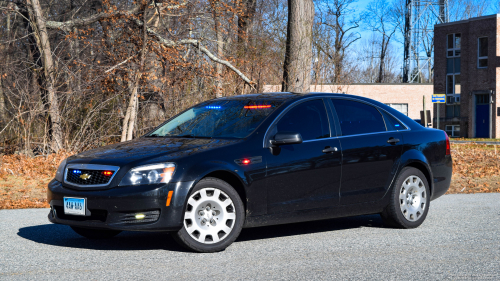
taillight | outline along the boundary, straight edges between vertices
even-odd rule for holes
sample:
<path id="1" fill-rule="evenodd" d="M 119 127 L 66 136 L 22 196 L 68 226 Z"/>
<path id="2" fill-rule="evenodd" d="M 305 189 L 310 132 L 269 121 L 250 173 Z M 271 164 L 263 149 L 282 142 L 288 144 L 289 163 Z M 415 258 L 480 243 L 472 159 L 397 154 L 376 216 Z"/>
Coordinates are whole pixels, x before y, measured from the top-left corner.
<path id="1" fill-rule="evenodd" d="M 446 139 L 446 154 L 444 155 L 451 155 L 450 147 L 450 143 L 448 134 L 445 132 L 444 132 Z"/>

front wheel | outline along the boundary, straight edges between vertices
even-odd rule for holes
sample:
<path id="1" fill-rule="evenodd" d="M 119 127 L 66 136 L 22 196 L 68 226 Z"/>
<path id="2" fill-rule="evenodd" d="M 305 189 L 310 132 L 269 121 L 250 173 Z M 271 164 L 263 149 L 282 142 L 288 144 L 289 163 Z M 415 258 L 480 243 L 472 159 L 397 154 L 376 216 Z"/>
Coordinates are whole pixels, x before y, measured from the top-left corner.
<path id="1" fill-rule="evenodd" d="M 429 186 L 425 176 L 420 170 L 412 167 L 405 167 L 400 173 L 396 180 L 395 184 L 392 190 L 391 199 L 390 203 L 381 214 L 381 216 L 385 224 L 392 227 L 401 228 L 415 228 L 421 225 L 425 219 L 429 210 L 430 198 Z"/>
<path id="2" fill-rule="evenodd" d="M 104 239 L 111 238 L 115 236 L 121 232 L 122 231 L 116 230 L 96 229 L 78 227 L 74 226 L 70 227 L 78 234 L 86 238 L 91 239 Z"/>
<path id="3" fill-rule="evenodd" d="M 244 207 L 240 197 L 233 187 L 224 181 L 216 178 L 205 178 L 196 185 L 188 198 L 183 220 L 183 228 L 176 233 L 173 233 L 173 238 L 181 245 L 191 250 L 198 252 L 215 252 L 223 250 L 236 240 L 241 231 L 244 220 Z"/>

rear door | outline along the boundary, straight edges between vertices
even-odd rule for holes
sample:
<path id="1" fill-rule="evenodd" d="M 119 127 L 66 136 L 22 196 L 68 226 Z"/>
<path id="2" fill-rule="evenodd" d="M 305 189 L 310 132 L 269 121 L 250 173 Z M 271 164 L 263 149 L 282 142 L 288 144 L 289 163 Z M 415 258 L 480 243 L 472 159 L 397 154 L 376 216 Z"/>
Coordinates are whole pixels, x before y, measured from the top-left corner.
<path id="1" fill-rule="evenodd" d="M 304 143 L 284 145 L 269 150 L 269 154 L 266 158 L 267 166 L 266 185 L 268 189 L 268 213 L 279 213 L 318 208 L 331 207 L 339 204 L 339 194 L 341 171 L 341 161 L 340 144 L 338 138 L 330 132 L 330 122 L 332 122 L 327 113 L 326 106 L 323 99 L 319 98 L 300 102 L 282 114 L 269 129 L 268 139 L 273 137 L 278 132 L 297 132 L 301 134 Z M 332 150 L 323 152 L 328 148 Z"/>
<path id="2" fill-rule="evenodd" d="M 383 114 L 388 118 L 395 119 L 384 112 L 379 111 L 376 107 L 356 100 L 340 99 L 332 99 L 334 111 L 338 117 L 341 133 L 340 140 L 343 158 L 342 165 L 342 176 L 340 194 L 340 204 L 344 205 L 378 200 L 383 197 L 391 182 L 397 169 L 397 164 L 402 152 L 402 137 L 400 132 L 393 128 L 402 126 L 402 124 L 387 124 L 390 130 L 387 129 L 385 120 Z"/>

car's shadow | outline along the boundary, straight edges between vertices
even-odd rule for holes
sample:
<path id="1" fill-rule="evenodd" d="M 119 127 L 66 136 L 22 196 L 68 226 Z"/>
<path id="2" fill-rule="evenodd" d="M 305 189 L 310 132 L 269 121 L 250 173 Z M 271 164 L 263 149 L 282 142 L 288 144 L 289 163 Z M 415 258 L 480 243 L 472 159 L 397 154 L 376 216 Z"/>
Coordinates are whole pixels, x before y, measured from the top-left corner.
<path id="1" fill-rule="evenodd" d="M 169 234 L 161 232 L 154 233 L 142 232 L 123 232 L 111 239 L 99 240 L 90 240 L 82 237 L 75 233 L 69 226 L 54 224 L 45 224 L 20 228 L 17 234 L 21 237 L 39 243 L 56 246 L 65 247 L 104 250 L 153 250 L 160 249 L 174 251 L 186 252 L 186 250 L 179 246 L 177 244 Z M 299 223 L 243 229 L 236 243 L 247 241 L 290 236 L 364 227 L 383 227 L 382 221 L 379 215 L 367 215 L 361 216 Z"/>

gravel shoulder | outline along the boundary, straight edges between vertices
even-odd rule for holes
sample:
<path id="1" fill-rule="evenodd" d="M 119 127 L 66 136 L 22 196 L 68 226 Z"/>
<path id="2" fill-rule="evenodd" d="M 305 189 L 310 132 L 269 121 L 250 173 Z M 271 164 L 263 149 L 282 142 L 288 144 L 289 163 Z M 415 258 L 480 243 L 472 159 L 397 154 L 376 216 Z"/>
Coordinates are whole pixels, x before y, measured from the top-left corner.
<path id="1" fill-rule="evenodd" d="M 500 193 L 447 195 L 431 202 L 429 215 L 423 225 L 417 229 L 407 230 L 384 228 L 379 215 L 373 215 L 249 229 L 244 229 L 238 240 L 223 252 L 212 254 L 198 254 L 186 252 L 176 244 L 168 234 L 160 233 L 125 232 L 110 240 L 91 241 L 79 236 L 66 226 L 50 224 L 47 219 L 48 209 L 0 210 L 0 279 L 33 279 L 48 280 L 105 279 L 174 280 L 289 280 L 293 279 L 322 280 L 330 279 L 427 280 L 443 279 L 458 280 L 465 279 L 500 280 Z"/>

